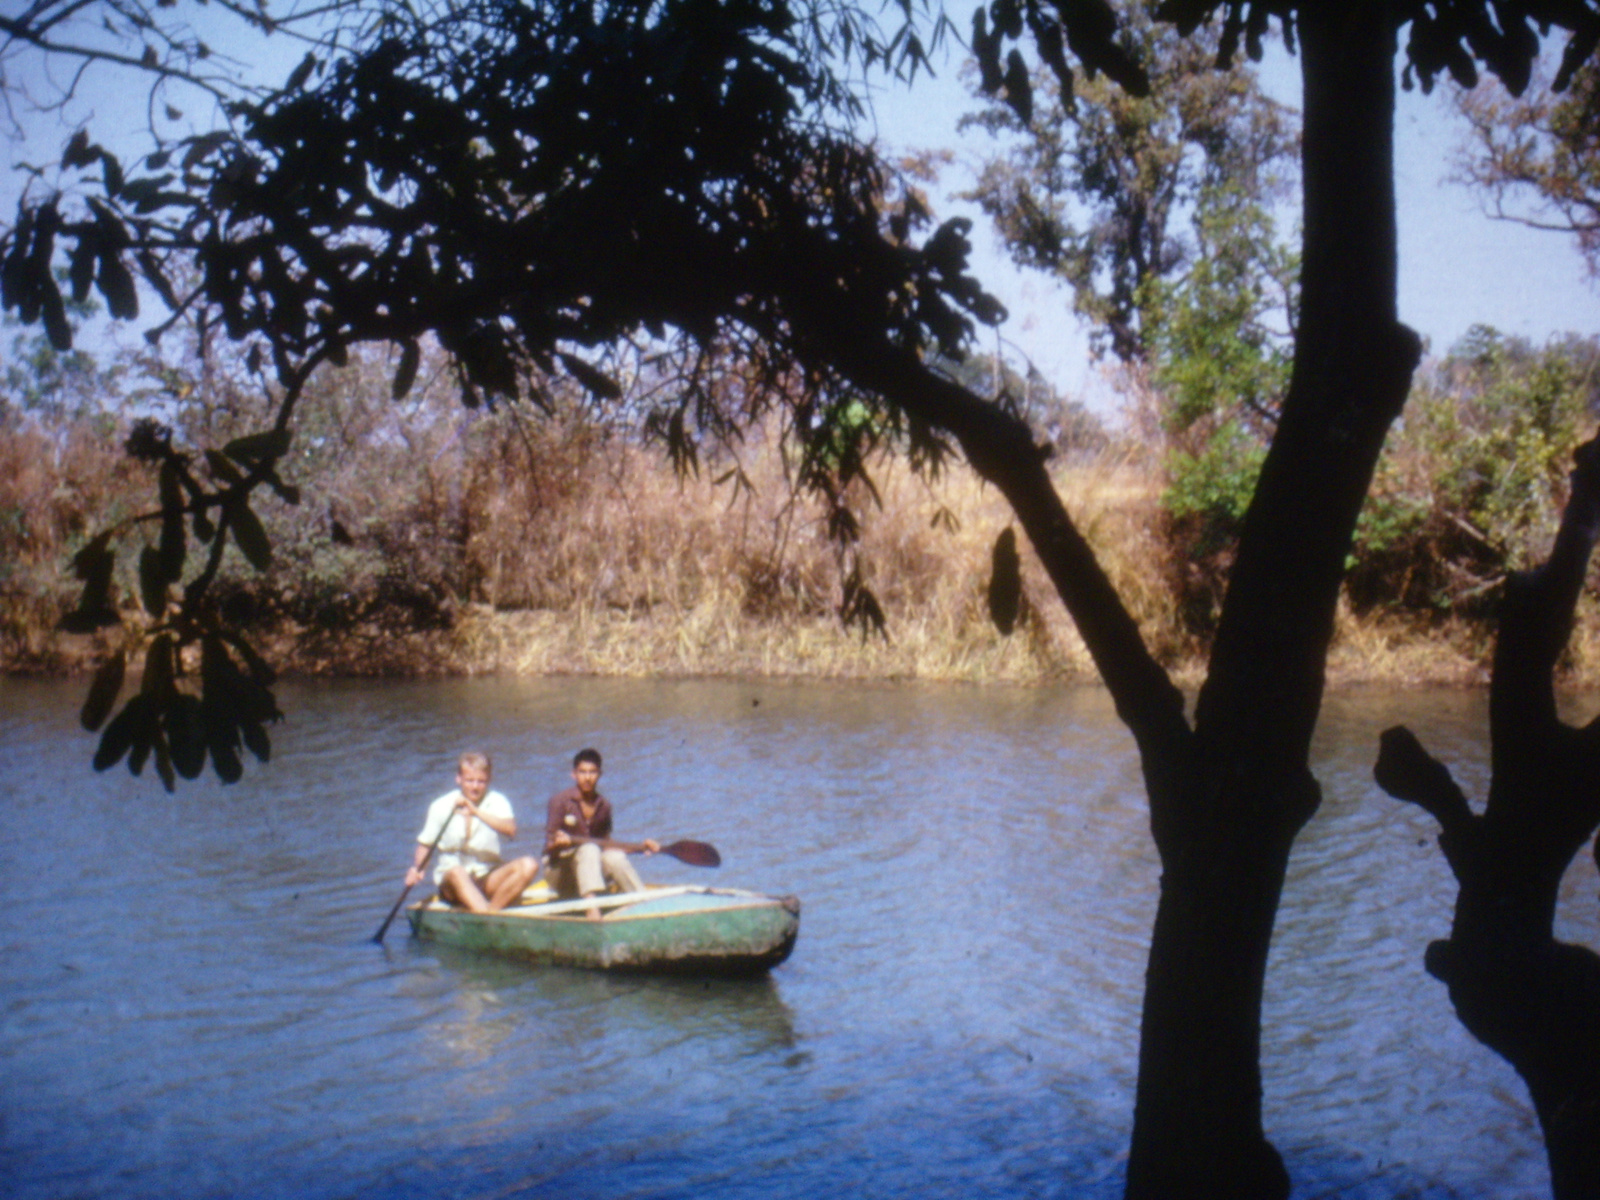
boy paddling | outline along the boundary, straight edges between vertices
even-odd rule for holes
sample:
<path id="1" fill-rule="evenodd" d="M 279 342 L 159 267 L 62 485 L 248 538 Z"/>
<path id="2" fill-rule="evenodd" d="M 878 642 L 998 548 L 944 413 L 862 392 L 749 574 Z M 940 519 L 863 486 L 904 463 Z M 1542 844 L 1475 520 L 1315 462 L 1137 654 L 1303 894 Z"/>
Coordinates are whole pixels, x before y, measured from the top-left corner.
<path id="1" fill-rule="evenodd" d="M 609 843 L 613 833 L 613 815 L 610 803 L 597 789 L 603 763 L 598 750 L 583 749 L 574 757 L 572 773 L 574 786 L 557 793 L 548 801 L 545 850 L 549 863 L 550 880 L 562 898 L 578 897 L 587 898 L 604 891 L 608 883 L 625 892 L 643 891 L 645 886 L 622 847 Z M 660 848 L 654 839 L 645 839 L 642 844 L 645 854 L 655 854 Z M 588 912 L 592 918 L 599 918 L 598 908 Z"/>
<path id="2" fill-rule="evenodd" d="M 437 841 L 437 858 L 433 877 L 441 898 L 475 912 L 498 911 L 516 899 L 537 876 L 539 861 L 527 855 L 505 863 L 501 856 L 501 838 L 513 839 L 517 832 L 512 807 L 504 795 L 490 789 L 491 765 L 487 755 L 470 751 L 459 758 L 455 790 L 431 802 L 406 878 L 407 889 L 420 882 L 429 853 Z"/>

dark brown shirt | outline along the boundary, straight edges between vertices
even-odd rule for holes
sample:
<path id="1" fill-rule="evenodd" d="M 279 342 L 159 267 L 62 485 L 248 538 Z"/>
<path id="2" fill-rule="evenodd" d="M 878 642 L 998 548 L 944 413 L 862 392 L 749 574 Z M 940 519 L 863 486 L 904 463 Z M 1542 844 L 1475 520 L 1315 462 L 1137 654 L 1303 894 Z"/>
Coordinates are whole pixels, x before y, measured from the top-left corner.
<path id="1" fill-rule="evenodd" d="M 575 838 L 583 837 L 609 839 L 613 836 L 613 816 L 609 801 L 596 791 L 592 817 L 585 819 L 578 788 L 574 786 L 552 795 L 548 803 L 546 829 L 546 850 L 550 849 L 551 839 L 558 829 Z"/>

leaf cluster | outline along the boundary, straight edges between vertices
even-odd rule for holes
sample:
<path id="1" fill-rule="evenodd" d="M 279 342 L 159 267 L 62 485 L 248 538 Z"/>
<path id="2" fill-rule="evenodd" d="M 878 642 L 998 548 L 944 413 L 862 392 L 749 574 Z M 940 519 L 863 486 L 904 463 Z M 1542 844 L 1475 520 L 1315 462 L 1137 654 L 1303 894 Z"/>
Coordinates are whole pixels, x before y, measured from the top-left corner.
<path id="1" fill-rule="evenodd" d="M 965 123 L 981 125 L 997 135 L 1019 134 L 986 164 L 971 197 L 992 217 L 1018 264 L 1048 271 L 1072 288 L 1074 309 L 1091 323 L 1091 344 L 1125 363 L 1147 363 L 1155 350 L 1150 339 L 1171 286 L 1204 263 L 1217 238 L 1205 231 L 1245 200 L 1263 214 L 1287 191 L 1298 147 L 1290 112 L 1263 95 L 1249 69 L 1215 70 L 1216 38 L 1202 33 L 1185 40 L 1152 20 L 1139 4 L 1122 9 L 1121 43 L 1153 65 L 1144 95 L 1134 95 L 1105 80 L 1091 82 L 1066 95 L 1047 75 L 1038 79 L 1039 118 L 1024 126 L 1007 104 L 997 101 Z M 1273 256 L 1270 238 L 1257 243 L 1262 261 Z"/>
<path id="2" fill-rule="evenodd" d="M 1477 63 L 1482 63 L 1516 95 L 1527 86 L 1542 38 L 1556 27 L 1570 32 L 1556 86 L 1563 89 L 1579 65 L 1591 57 L 1600 41 L 1600 11 L 1591 0 L 1403 0 L 1393 5 L 1396 29 L 1410 29 L 1404 46 L 1407 62 L 1403 80 L 1408 88 L 1416 78 L 1429 91 L 1439 73 L 1448 72 L 1462 87 L 1472 87 L 1478 80 Z M 1294 49 L 1296 24 L 1318 0 L 1164 0 L 1157 7 L 1158 18 L 1173 22 L 1184 37 L 1222 13 L 1218 61 L 1223 67 L 1231 64 L 1242 41 L 1249 56 L 1259 61 L 1271 20 L 1278 19 L 1287 45 Z"/>
<path id="3" fill-rule="evenodd" d="M 200 461 L 174 447 L 170 430 L 147 417 L 134 424 L 125 446 L 129 456 L 150 464 L 157 473 L 160 507 L 123 525 L 155 524 L 157 539 L 140 547 L 137 560 L 138 592 L 148 622 L 143 633 L 132 633 L 99 667 L 81 714 L 84 728 L 102 733 L 93 764 L 101 771 L 125 759 L 136 775 L 150 759 L 169 791 L 178 777 L 196 778 L 209 758 L 219 778 L 232 783 L 242 774 L 241 748 L 265 762 L 271 752 L 265 725 L 279 717 L 270 690 L 274 673 L 244 639 L 228 629 L 203 602 L 230 541 L 256 570 L 265 571 L 273 561 L 270 539 L 250 503 L 250 490 L 263 481 L 287 501 L 298 502 L 298 492 L 279 478 L 275 465 L 290 448 L 287 431 L 271 430 L 234 439 L 218 450 L 207 450 Z M 124 528 L 115 526 L 96 535 L 73 557 L 73 572 L 82 585 L 76 608 L 61 617 L 61 630 L 85 635 L 122 624 L 113 591 L 117 556 L 112 541 Z M 141 685 L 114 714 L 132 651 L 144 650 Z M 183 583 L 191 544 L 203 550 L 205 562 L 175 598 L 174 587 Z M 186 651 L 198 649 L 198 691 L 187 682 Z"/>
<path id="4" fill-rule="evenodd" d="M 189 455 L 157 440 L 142 447 L 161 475 L 160 540 L 141 553 L 140 590 L 152 620 L 172 624 L 176 654 L 213 632 L 202 603 L 228 543 L 260 569 L 273 552 L 250 498 L 260 486 L 298 498 L 276 473 L 305 384 L 323 362 L 342 366 L 364 342 L 398 347 L 392 395 L 410 392 L 428 339 L 447 351 L 465 404 L 544 398 L 542 379 L 571 378 L 600 403 L 629 405 L 652 393 L 645 419 L 685 470 L 697 467 L 700 439 L 729 439 L 772 404 L 788 406 L 803 452 L 796 480 L 825 498 L 835 539 L 847 552 L 858 536 L 853 496 L 873 489 L 865 466 L 875 447 L 905 438 L 914 460 L 937 468 L 949 449 L 932 429 L 870 399 L 875 419 L 851 424 L 853 395 L 831 363 L 841 342 L 960 354 L 975 321 L 998 322 L 1004 312 L 967 274 L 967 225 L 949 221 L 917 244 L 930 216 L 912 194 L 896 202 L 891 175 L 847 129 L 858 103 L 823 59 L 821 9 L 795 9 L 783 0 L 617 0 L 607 3 L 479 1 L 412 12 L 384 10 L 352 53 L 307 57 L 274 94 L 232 104 L 233 128 L 187 138 L 130 167 L 80 133 L 65 147 L 63 171 L 98 173 L 99 192 L 68 220 L 53 201 L 24 207 L 17 227 L 0 242 L 8 272 L 5 304 L 26 320 L 43 320 L 57 346 L 71 341 L 52 264 L 63 257 L 75 296 L 96 286 L 117 318 L 138 312 L 135 268 L 172 313 L 151 340 L 188 318 L 203 345 L 214 328 L 247 348 L 249 372 L 275 381 L 279 411 L 259 442 Z M 908 6 L 902 32 L 884 42 L 849 9 L 840 19 L 865 65 L 915 66 L 925 55 Z M 97 570 L 68 626 L 99 629 L 110 607 Z M 882 612 L 860 585 L 846 598 L 845 613 L 875 625 Z M 184 576 L 189 540 L 207 548 L 206 564 Z M 724 386 L 727 360 L 741 362 L 742 385 Z"/>

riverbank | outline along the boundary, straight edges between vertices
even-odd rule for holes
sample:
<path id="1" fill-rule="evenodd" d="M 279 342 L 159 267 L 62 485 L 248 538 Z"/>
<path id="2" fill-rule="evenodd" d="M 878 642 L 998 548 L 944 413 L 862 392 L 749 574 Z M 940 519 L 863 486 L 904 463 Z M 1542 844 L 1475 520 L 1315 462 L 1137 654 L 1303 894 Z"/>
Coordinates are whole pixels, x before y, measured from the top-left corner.
<path id="1" fill-rule="evenodd" d="M 285 677 L 393 678 L 590 676 L 628 678 L 766 678 L 937 682 L 1020 685 L 1099 681 L 1085 646 L 1059 604 L 1042 614 L 1040 604 L 1012 637 L 1001 637 L 978 610 L 958 629 L 939 616 L 892 621 L 885 636 L 861 635 L 830 615 L 782 622 L 749 620 L 709 605 L 683 614 L 640 615 L 621 612 L 497 611 L 479 604 L 448 613 L 443 628 L 403 630 L 374 623 L 330 630 L 287 623 L 255 633 L 256 645 Z M 1489 631 L 1460 623 L 1429 632 L 1360 619 L 1342 611 L 1328 662 L 1329 686 L 1476 687 L 1487 685 L 1492 647 Z M 105 652 L 110 640 L 49 633 L 0 665 L 0 673 L 29 676 L 72 676 L 88 673 Z M 1591 685 L 1600 674 L 1600 622 L 1590 610 L 1574 636 L 1562 674 L 1572 686 Z M 1195 687 L 1204 679 L 1204 661 L 1197 654 L 1164 660 L 1180 686 Z"/>
<path id="2" fill-rule="evenodd" d="M 530 462 L 479 452 L 454 463 L 440 450 L 437 472 L 398 497 L 363 475 L 329 484 L 329 517 L 282 504 L 262 509 L 276 548 L 270 571 L 256 572 L 230 554 L 214 593 L 265 657 L 287 676 L 406 677 L 476 676 L 755 677 L 910 680 L 1017 684 L 1098 680 L 1083 642 L 1024 538 L 1020 541 L 1022 596 L 1017 629 L 1003 638 L 991 621 L 987 597 L 996 540 L 1015 520 L 1001 497 L 961 470 L 922 480 L 892 458 L 879 464 L 871 493 L 847 497 L 860 518 L 859 538 L 844 549 L 827 535 L 828 514 L 786 485 L 791 468 L 774 443 L 746 446 L 742 488 L 709 473 L 679 477 L 655 452 L 617 449 L 606 474 L 581 469 L 593 456 L 551 435 L 549 443 L 512 443 Z M 1163 530 L 1162 475 L 1136 448 L 1067 457 L 1053 472 L 1060 493 L 1157 657 L 1186 688 L 1199 684 L 1226 567 L 1225 554 L 1202 560 L 1178 554 Z M 26 472 L 18 463 L 14 510 L 28 515 L 30 535 L 0 574 L 0 674 L 68 675 L 86 672 L 122 637 L 139 638 L 137 537 L 124 541 L 117 585 L 124 627 L 94 638 L 59 633 L 54 624 L 77 600 L 68 562 L 84 536 L 146 497 L 139 480 L 125 480 L 46 520 L 62 491 L 54 472 Z M 1493 633 L 1488 604 L 1446 609 L 1369 603 L 1365 609 L 1342 605 L 1327 668 L 1332 685 L 1477 686 L 1487 682 Z M 1577 686 L 1600 677 L 1600 604 L 1592 593 L 1583 600 L 1564 672 Z M 870 588 L 886 620 L 882 636 L 844 627 L 836 610 L 849 576 Z"/>

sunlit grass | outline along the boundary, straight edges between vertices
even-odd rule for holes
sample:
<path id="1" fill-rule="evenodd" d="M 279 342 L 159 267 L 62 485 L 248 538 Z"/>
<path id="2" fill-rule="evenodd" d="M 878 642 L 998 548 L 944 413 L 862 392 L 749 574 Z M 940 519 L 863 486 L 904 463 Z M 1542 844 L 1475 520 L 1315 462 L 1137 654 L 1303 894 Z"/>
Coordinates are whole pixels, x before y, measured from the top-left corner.
<path id="1" fill-rule="evenodd" d="M 336 549 L 307 535 L 303 509 L 273 529 L 288 553 L 281 576 L 241 578 L 281 598 L 273 616 L 253 636 L 290 673 L 406 676 L 452 674 L 742 675 L 1024 683 L 1096 678 L 1086 647 L 1022 536 L 1024 614 L 1014 634 L 1003 638 L 989 620 L 987 594 L 992 544 L 1014 519 L 1002 497 L 958 463 L 939 479 L 921 480 L 896 458 L 873 464 L 879 504 L 861 490 L 853 498 L 863 523 L 855 561 L 887 617 L 883 635 L 845 627 L 837 613 L 847 568 L 815 502 L 793 496 L 779 450 L 756 437 L 738 462 L 752 486 L 742 491 L 718 482 L 729 462 L 681 478 L 651 449 L 586 441 L 555 431 L 476 445 L 455 460 L 431 447 L 431 466 L 408 494 L 351 479 L 337 490 L 358 545 Z M 89 443 L 68 444 L 68 463 L 16 438 L 6 444 L 0 506 L 23 516 L 31 541 L 7 566 L 0 590 L 0 668 L 11 670 L 80 670 L 93 660 L 94 642 L 53 632 L 54 621 L 75 593 L 65 562 L 84 532 L 143 496 L 114 447 L 97 467 Z M 1171 583 L 1177 569 L 1159 526 L 1160 474 L 1133 445 L 1055 466 L 1056 487 L 1161 661 L 1187 687 L 1204 678 L 1204 641 L 1181 628 Z M 1328 663 L 1332 683 L 1477 684 L 1487 679 L 1492 624 L 1355 614 L 1342 607 Z M 412 622 L 377 604 L 360 619 L 320 622 L 315 605 L 291 603 L 310 586 L 376 596 L 396 576 L 425 582 L 444 598 L 438 621 Z M 1566 664 L 1578 676 L 1600 667 L 1600 614 L 1586 596 Z M 128 620 L 139 621 L 131 587 L 123 586 Z M 68 466 L 86 482 L 66 483 Z"/>

